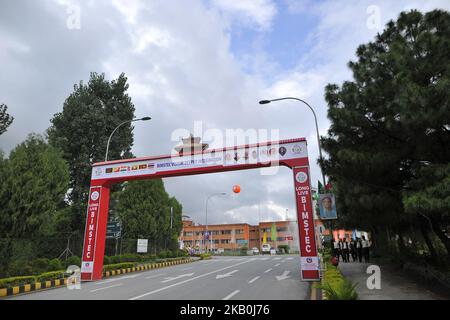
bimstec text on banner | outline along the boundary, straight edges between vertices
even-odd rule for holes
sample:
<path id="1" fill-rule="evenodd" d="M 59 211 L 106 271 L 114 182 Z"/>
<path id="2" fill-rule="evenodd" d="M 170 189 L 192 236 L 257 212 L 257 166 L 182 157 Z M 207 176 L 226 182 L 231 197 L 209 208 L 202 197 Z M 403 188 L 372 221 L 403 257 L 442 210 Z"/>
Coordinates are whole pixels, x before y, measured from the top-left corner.
<path id="1" fill-rule="evenodd" d="M 86 228 L 83 251 L 81 270 L 81 280 L 91 280 L 93 271 L 95 247 L 97 234 L 98 222 L 98 217 L 100 205 L 100 197 L 101 187 L 92 187 L 90 190 L 88 210 L 87 211 Z"/>
<path id="2" fill-rule="evenodd" d="M 293 170 L 297 210 L 299 231 L 300 243 L 300 258 L 302 280 L 320 280 L 319 269 L 319 262 L 315 240 L 313 214 L 309 178 L 309 171 L 307 167 L 295 167 Z"/>

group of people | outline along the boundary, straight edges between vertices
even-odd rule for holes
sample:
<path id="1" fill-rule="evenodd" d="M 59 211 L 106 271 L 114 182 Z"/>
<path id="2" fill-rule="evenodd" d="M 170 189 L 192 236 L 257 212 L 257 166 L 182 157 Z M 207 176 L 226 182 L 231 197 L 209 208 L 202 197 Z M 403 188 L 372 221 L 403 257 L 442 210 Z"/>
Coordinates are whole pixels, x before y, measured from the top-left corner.
<path id="1" fill-rule="evenodd" d="M 337 258 L 339 262 L 342 257 L 342 262 L 350 262 L 350 255 L 353 262 L 357 261 L 362 262 L 363 257 L 365 263 L 368 263 L 370 259 L 370 248 L 371 244 L 369 240 L 368 241 L 363 235 L 362 238 L 357 238 L 347 242 L 347 239 L 339 239 L 339 241 L 334 240 L 333 245 L 333 256 Z"/>

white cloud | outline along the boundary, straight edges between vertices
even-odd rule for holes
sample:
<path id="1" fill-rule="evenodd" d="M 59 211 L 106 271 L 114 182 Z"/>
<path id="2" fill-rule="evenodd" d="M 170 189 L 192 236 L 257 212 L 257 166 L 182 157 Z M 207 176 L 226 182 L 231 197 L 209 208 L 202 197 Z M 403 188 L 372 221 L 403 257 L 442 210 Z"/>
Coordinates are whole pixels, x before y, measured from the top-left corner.
<path id="1" fill-rule="evenodd" d="M 270 0 L 241 0 L 237 1 L 229 0 L 212 0 L 213 4 L 226 14 L 229 15 L 244 25 L 255 25 L 258 29 L 263 30 L 270 28 L 273 19 L 277 12 L 277 6 Z"/>

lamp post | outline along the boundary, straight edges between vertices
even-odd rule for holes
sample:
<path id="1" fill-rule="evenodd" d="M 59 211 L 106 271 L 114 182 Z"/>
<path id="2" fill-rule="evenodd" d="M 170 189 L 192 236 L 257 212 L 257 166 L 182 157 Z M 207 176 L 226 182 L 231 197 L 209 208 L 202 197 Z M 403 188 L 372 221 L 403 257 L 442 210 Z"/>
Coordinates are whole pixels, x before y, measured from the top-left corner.
<path id="1" fill-rule="evenodd" d="M 208 232 L 208 224 L 207 220 L 208 214 L 208 202 L 211 197 L 216 196 L 222 195 L 223 196 L 227 194 L 224 192 L 220 192 L 222 193 L 216 193 L 210 194 L 207 198 L 206 202 L 205 219 L 205 236 Z M 204 241 L 204 246 L 205 252 L 207 248 L 206 244 L 206 241 Z"/>
<path id="2" fill-rule="evenodd" d="M 320 143 L 320 139 L 318 125 L 317 117 L 315 112 L 313 108 L 305 101 L 301 99 L 293 97 L 283 97 L 285 98 L 280 98 L 268 100 L 261 100 L 260 99 L 259 104 L 263 105 L 264 104 L 270 104 L 268 103 L 284 100 L 295 100 L 301 102 L 307 106 L 312 112 L 314 116 L 315 123 L 316 129 L 317 140 L 319 151 L 319 156 L 321 161 L 323 161 L 322 151 Z M 320 167 L 322 176 L 322 180 L 324 189 L 326 185 L 325 180 L 325 176 L 323 172 L 322 167 Z M 330 233 L 332 237 L 332 220 L 330 220 L 329 227 Z"/>
<path id="3" fill-rule="evenodd" d="M 274 99 L 268 100 L 263 100 L 259 101 L 259 104 L 268 104 L 272 102 L 284 100 L 296 100 L 305 104 L 312 112 L 313 113 L 315 122 L 317 139 L 319 151 L 319 156 L 321 161 L 323 160 L 322 151 L 320 143 L 320 139 L 318 125 L 317 118 L 316 114 L 314 110 L 308 103 L 301 99 L 293 97 L 285 97 L 283 98 Z M 322 167 L 321 170 L 324 188 L 326 184 L 325 181 L 325 176 L 323 172 Z"/>
<path id="4" fill-rule="evenodd" d="M 105 158 L 105 162 L 108 161 L 108 156 L 109 146 L 111 139 L 113 135 L 117 130 L 119 128 L 123 125 L 129 123 L 137 121 L 147 121 L 151 119 L 151 117 L 143 117 L 143 118 L 128 120 L 121 123 L 113 130 L 108 139 L 106 151 Z"/>

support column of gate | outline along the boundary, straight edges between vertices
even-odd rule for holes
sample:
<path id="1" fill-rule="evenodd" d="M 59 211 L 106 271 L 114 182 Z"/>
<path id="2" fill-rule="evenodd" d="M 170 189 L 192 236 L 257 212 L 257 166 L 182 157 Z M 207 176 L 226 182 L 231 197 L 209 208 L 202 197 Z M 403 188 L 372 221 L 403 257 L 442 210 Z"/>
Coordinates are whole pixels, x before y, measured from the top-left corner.
<path id="1" fill-rule="evenodd" d="M 297 217 L 299 232 L 300 256 L 300 261 L 301 279 L 305 281 L 315 281 L 320 280 L 320 266 L 318 257 L 312 206 L 309 167 L 307 166 L 293 166 L 294 183 L 295 189 L 297 212 Z"/>
<path id="2" fill-rule="evenodd" d="M 109 186 L 101 185 L 91 185 L 89 195 L 89 199 L 87 211 L 84 241 L 82 257 L 81 272 L 81 280 L 84 281 L 101 280 L 103 272 L 103 262 L 105 246 L 109 204 L 110 189 Z"/>

